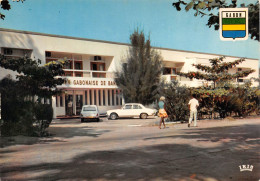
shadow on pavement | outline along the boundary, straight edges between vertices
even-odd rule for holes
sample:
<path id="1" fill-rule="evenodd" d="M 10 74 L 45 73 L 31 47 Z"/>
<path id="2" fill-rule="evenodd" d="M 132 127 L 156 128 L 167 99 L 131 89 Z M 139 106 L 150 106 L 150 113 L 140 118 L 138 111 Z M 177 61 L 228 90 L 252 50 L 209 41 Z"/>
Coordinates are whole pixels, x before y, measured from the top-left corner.
<path id="1" fill-rule="evenodd" d="M 13 178 L 14 174 L 21 173 L 20 177 L 16 177 L 16 179 L 26 180 L 30 179 L 35 180 L 61 180 L 59 179 L 73 180 L 139 180 L 212 180 L 216 181 L 221 180 L 233 180 L 235 181 L 258 180 L 260 177 L 259 153 L 259 142 L 257 138 L 259 137 L 259 127 L 248 125 L 236 127 L 211 128 L 199 129 L 188 132 L 184 135 L 167 136 L 166 138 L 175 139 L 182 138 L 187 139 L 196 138 L 200 141 L 207 141 L 220 142 L 219 146 L 213 147 L 198 147 L 191 144 L 159 144 L 152 146 L 146 146 L 136 147 L 129 149 L 109 151 L 98 151 L 82 154 L 75 157 L 70 161 L 65 163 L 56 163 L 58 162 L 26 166 L 18 166 L 14 167 L 2 166 L 1 171 L 1 175 L 2 179 Z M 254 168 L 253 172 L 240 172 L 239 165 L 243 164 L 252 164 Z M 145 140 L 158 139 L 165 139 L 165 137 L 152 137 Z M 222 141 L 229 138 L 229 142 Z M 227 145 L 232 143 L 232 147 Z"/>
<path id="2" fill-rule="evenodd" d="M 52 135 L 54 137 L 67 138 L 71 138 L 77 136 L 82 136 L 97 137 L 105 133 L 109 132 L 109 130 L 101 130 L 93 128 L 91 128 L 87 126 L 83 126 L 81 127 L 49 127 L 48 130 Z"/>
<path id="3" fill-rule="evenodd" d="M 76 136 L 80 136 L 97 137 L 105 133 L 109 132 L 109 130 L 97 130 L 94 128 L 90 128 L 87 126 L 75 127 L 71 127 L 65 126 L 67 127 L 56 126 L 58 127 L 49 127 L 47 132 L 51 133 L 49 137 L 32 137 L 24 136 L 4 137 L 0 137 L 0 148 L 3 148 L 8 146 L 17 145 L 24 145 L 43 144 L 47 144 L 53 142 L 67 142 L 62 139 L 67 138 L 71 138 Z"/>
<path id="4" fill-rule="evenodd" d="M 188 129 L 182 129 L 185 131 L 183 135 L 163 136 L 145 138 L 144 140 L 161 139 L 168 138 L 179 139 L 177 138 L 192 139 L 197 139 L 201 138 L 202 139 L 197 141 L 204 141 L 217 142 L 224 139 L 232 140 L 232 142 L 238 142 L 242 143 L 250 139 L 258 139 L 260 135 L 260 131 L 258 126 L 256 130 L 256 125 L 244 125 L 242 126 L 219 127 L 210 128 L 202 129 L 204 128 Z M 251 130 L 250 132 L 247 130 Z"/>
<path id="5" fill-rule="evenodd" d="M 42 144 L 47 144 L 51 142 L 65 142 L 65 141 L 58 139 L 54 139 L 50 137 L 36 137 L 18 136 L 15 136 L 11 137 L 0 137 L 0 147 L 2 148 L 15 145 L 25 145 Z M 1 155 L 1 151 L 0 153 Z"/>

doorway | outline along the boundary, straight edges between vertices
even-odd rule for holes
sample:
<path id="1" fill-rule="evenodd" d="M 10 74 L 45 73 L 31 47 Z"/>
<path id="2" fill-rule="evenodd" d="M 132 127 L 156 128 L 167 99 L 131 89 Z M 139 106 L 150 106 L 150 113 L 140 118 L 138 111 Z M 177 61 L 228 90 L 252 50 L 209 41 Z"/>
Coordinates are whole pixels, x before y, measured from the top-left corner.
<path id="1" fill-rule="evenodd" d="M 67 94 L 69 95 L 65 95 L 65 108 L 66 116 L 72 116 L 73 114 L 73 95 L 71 94 Z"/>
<path id="2" fill-rule="evenodd" d="M 76 95 L 76 115 L 80 115 L 81 110 L 83 105 L 83 95 Z"/>

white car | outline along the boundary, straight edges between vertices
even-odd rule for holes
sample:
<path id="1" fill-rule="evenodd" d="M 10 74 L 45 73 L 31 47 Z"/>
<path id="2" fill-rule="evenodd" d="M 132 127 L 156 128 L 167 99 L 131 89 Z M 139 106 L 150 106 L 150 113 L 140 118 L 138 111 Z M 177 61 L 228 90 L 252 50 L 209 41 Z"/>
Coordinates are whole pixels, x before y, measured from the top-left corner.
<path id="1" fill-rule="evenodd" d="M 81 120 L 81 122 L 84 122 L 86 120 L 94 119 L 98 121 L 100 120 L 100 116 L 98 108 L 96 105 L 84 105 L 82 108 L 80 116 Z"/>
<path id="2" fill-rule="evenodd" d="M 156 111 L 156 109 L 152 109 L 144 107 L 142 104 L 136 103 L 127 103 L 120 109 L 111 110 L 107 111 L 107 114 L 110 119 L 114 120 L 118 118 L 125 117 L 123 118 L 130 117 L 140 117 L 141 119 L 145 119 L 149 116 L 151 116 L 155 115 Z"/>

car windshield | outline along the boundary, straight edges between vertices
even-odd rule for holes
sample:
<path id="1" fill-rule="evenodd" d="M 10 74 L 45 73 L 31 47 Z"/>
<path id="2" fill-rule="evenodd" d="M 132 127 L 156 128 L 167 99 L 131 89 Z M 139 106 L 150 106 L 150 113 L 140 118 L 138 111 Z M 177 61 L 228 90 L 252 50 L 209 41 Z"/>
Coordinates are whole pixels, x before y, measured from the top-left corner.
<path id="1" fill-rule="evenodd" d="M 83 111 L 96 111 L 96 107 L 94 107 L 88 106 L 90 107 L 85 107 L 84 106 Z"/>

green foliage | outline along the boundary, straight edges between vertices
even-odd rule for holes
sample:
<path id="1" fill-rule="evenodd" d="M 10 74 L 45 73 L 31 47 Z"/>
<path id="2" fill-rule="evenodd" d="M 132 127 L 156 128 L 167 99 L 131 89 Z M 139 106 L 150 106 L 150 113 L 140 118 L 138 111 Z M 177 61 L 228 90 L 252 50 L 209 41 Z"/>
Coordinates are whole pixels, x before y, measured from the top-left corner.
<path id="1" fill-rule="evenodd" d="M 195 65 L 193 63 L 193 66 L 200 70 L 206 72 L 204 73 L 199 71 L 195 72 L 182 73 L 182 72 L 177 73 L 178 75 L 186 77 L 191 79 L 194 78 L 202 80 L 211 81 L 213 81 L 214 85 L 214 89 L 216 87 L 216 83 L 221 82 L 227 81 L 238 78 L 245 77 L 255 71 L 253 69 L 244 71 L 240 71 L 234 74 L 232 74 L 228 73 L 228 70 L 246 60 L 243 58 L 236 60 L 232 62 L 224 62 L 224 58 L 226 57 L 221 57 L 219 58 L 210 59 L 211 66 L 208 66 L 199 64 Z"/>
<path id="2" fill-rule="evenodd" d="M 53 114 L 53 110 L 51 105 L 49 104 L 35 104 L 34 110 L 35 112 L 36 123 L 37 127 L 37 131 L 40 136 L 43 136 L 45 132 L 45 129 L 49 127 L 50 123 L 52 122 Z"/>
<path id="3" fill-rule="evenodd" d="M 162 88 L 160 92 L 161 95 L 165 96 L 166 100 L 165 101 L 166 106 L 166 110 L 169 116 L 169 119 L 172 121 L 188 120 L 189 113 L 188 102 L 190 97 L 190 93 L 189 89 L 185 86 L 181 86 L 178 81 L 173 81 L 170 83 L 165 85 L 161 85 Z"/>
<path id="4" fill-rule="evenodd" d="M 57 88 L 57 85 L 62 85 L 66 79 L 60 78 L 55 77 L 65 74 L 62 68 L 68 61 L 60 60 L 44 65 L 46 66 L 41 66 L 41 61 L 32 60 L 31 58 L 26 57 L 15 59 L 8 59 L 4 56 L 0 54 L 0 66 L 6 69 L 12 70 L 18 72 L 18 75 L 16 75 L 17 82 L 16 84 L 19 88 L 19 93 L 24 96 L 30 96 L 49 97 L 56 94 L 60 92 Z"/>
<path id="5" fill-rule="evenodd" d="M 67 63 L 67 61 L 59 61 L 43 66 L 39 65 L 42 62 L 33 60 L 27 57 L 15 59 L 8 59 L 1 55 L 0 58 L 0 66 L 6 69 L 9 69 L 17 72 L 16 79 L 13 80 L 9 75 L 0 81 L 1 105 L 1 111 L 2 115 L 3 123 L 1 127 L 1 131 L 2 135 L 17 135 L 15 134 L 32 135 L 34 132 L 34 123 L 41 120 L 41 121 L 46 120 L 44 124 L 40 124 L 40 136 L 44 129 L 48 127 L 50 120 L 52 117 L 52 108 L 47 105 L 38 105 L 34 100 L 36 97 L 41 98 L 49 98 L 53 95 L 60 93 L 60 91 L 57 87 L 58 85 L 62 85 L 66 79 L 56 77 L 64 74 L 63 69 L 63 65 Z M 39 107 L 44 111 L 40 113 Z M 41 114 L 46 114 L 47 117 L 45 117 Z"/>
<path id="6" fill-rule="evenodd" d="M 242 115 L 247 115 L 253 111 L 257 108 L 256 103 L 257 99 L 255 95 L 251 89 L 249 84 L 243 85 L 246 86 L 242 88 L 238 87 L 234 87 L 231 81 L 237 78 L 244 77 L 255 71 L 254 70 L 240 71 L 234 74 L 228 73 L 228 70 L 246 60 L 244 59 L 239 59 L 232 62 L 224 62 L 224 57 L 219 57 L 221 58 L 210 59 L 211 66 L 207 66 L 199 64 L 193 66 L 202 71 L 183 73 L 176 73 L 182 76 L 187 77 L 191 79 L 193 78 L 200 79 L 213 82 L 214 86 L 205 87 L 201 87 L 192 89 L 192 93 L 197 95 L 200 99 L 201 104 L 199 111 L 202 114 L 211 114 L 213 119 L 214 112 L 218 112 L 221 118 L 223 118 L 230 114 L 234 112 L 241 116 Z M 255 100 L 250 99 L 252 93 Z"/>
<path id="7" fill-rule="evenodd" d="M 126 102 L 136 102 L 144 104 L 149 104 L 155 101 L 158 90 L 158 86 L 160 81 L 160 77 L 162 69 L 162 59 L 158 52 L 151 48 L 150 41 L 149 37 L 146 41 L 144 33 L 137 30 L 130 36 L 131 43 L 131 47 L 129 48 L 129 52 L 125 62 L 122 66 L 120 70 L 115 73 L 116 76 L 115 81 L 118 87 L 123 91 L 123 95 Z"/>
<path id="8" fill-rule="evenodd" d="M 1 0 L 0 3 L 0 9 L 6 10 L 10 10 L 11 8 L 11 4 L 10 6 L 9 0 Z M 0 13 L 0 17 L 3 21 L 5 17 L 5 15 L 1 13 Z M 21 1 L 22 3 L 26 0 L 14 0 L 17 2 Z"/>
<path id="9" fill-rule="evenodd" d="M 175 0 L 172 5 L 176 8 L 177 11 L 181 11 L 181 5 L 185 5 L 185 10 L 188 11 L 192 9 L 195 11 L 194 16 L 196 16 L 200 15 L 201 17 L 206 16 L 208 16 L 208 23 L 206 24 L 209 28 L 214 25 L 215 30 L 219 30 L 219 14 L 217 10 L 220 8 L 233 8 L 237 7 L 237 2 L 236 0 L 232 0 L 228 1 L 230 2 L 229 4 L 225 3 L 228 2 L 225 0 L 195 0 L 197 1 L 191 0 Z M 255 4 L 250 4 L 246 6 L 244 5 L 246 4 L 241 4 L 240 7 L 246 7 L 248 8 L 249 16 L 249 34 L 251 35 L 251 39 L 253 39 L 259 41 L 259 2 L 257 1 L 256 0 Z"/>
<path id="10" fill-rule="evenodd" d="M 192 92 L 200 97 L 200 101 L 201 103 L 199 111 L 202 115 L 206 113 L 213 115 L 215 111 L 218 112 L 221 118 L 225 118 L 227 116 L 232 116 L 233 112 L 238 116 L 245 116 L 249 115 L 254 112 L 258 113 L 259 108 L 260 94 L 260 90 L 255 87 L 251 87 L 250 83 L 245 84 L 241 86 L 236 86 L 231 84 L 223 83 L 218 85 L 215 89 L 208 87 L 206 88 L 204 87 L 193 89 Z"/>

